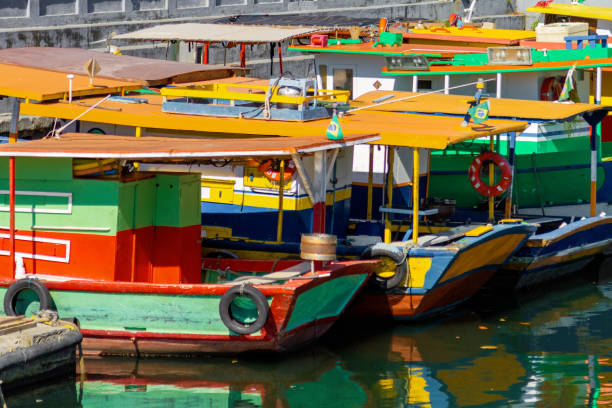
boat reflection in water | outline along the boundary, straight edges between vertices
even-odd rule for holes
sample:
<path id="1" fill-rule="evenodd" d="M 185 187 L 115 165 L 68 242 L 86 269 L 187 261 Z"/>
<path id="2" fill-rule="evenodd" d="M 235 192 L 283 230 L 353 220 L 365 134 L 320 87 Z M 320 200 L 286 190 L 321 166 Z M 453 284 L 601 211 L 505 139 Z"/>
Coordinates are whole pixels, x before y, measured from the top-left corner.
<path id="1" fill-rule="evenodd" d="M 7 397 L 8 406 L 124 408 L 128 406 L 166 407 L 269 407 L 280 408 L 325 407 L 529 407 L 536 406 L 549 407 L 604 406 L 612 403 L 612 327 L 608 317 L 612 309 L 612 282 L 597 283 L 570 282 L 547 293 L 531 292 L 512 300 L 510 305 L 489 306 L 499 303 L 499 299 L 484 298 L 432 326 L 402 325 L 364 328 L 362 321 L 348 321 L 333 331 L 317 347 L 282 356 L 232 359 L 221 357 L 191 360 L 98 358 L 85 360 L 86 381 L 52 386 Z"/>

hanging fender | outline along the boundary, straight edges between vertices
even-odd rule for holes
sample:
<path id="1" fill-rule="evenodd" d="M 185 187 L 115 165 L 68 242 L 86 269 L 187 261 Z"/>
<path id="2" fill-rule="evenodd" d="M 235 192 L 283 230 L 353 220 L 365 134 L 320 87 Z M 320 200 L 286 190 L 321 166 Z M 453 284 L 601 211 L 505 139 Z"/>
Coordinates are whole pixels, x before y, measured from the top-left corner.
<path id="1" fill-rule="evenodd" d="M 270 308 L 266 298 L 260 290 L 250 285 L 236 285 L 227 290 L 222 296 L 219 305 L 219 311 L 220 317 L 225 326 L 232 332 L 243 335 L 255 333 L 263 328 L 268 318 Z M 248 297 L 256 307 L 257 311 L 257 318 L 251 323 L 246 323 L 237 318 L 232 312 L 232 304 L 237 297 Z"/>
<path id="2" fill-rule="evenodd" d="M 37 295 L 39 300 L 40 310 L 44 310 L 49 309 L 52 302 L 51 296 L 46 286 L 37 279 L 21 279 L 12 283 L 8 288 L 5 294 L 3 303 L 4 311 L 7 316 L 17 316 L 16 305 L 19 294 L 25 290 L 33 290 Z"/>
<path id="3" fill-rule="evenodd" d="M 562 91 L 563 87 L 562 83 L 555 77 L 548 77 L 543 80 L 540 90 L 540 101 L 557 101 Z"/>
<path id="4" fill-rule="evenodd" d="M 472 185 L 476 191 L 485 196 L 490 197 L 494 197 L 503 193 L 510 186 L 512 179 L 512 170 L 508 161 L 502 156 L 496 153 L 489 151 L 485 151 L 475 158 L 469 168 L 469 178 Z M 480 171 L 485 162 L 492 162 L 501 169 L 501 179 L 497 184 L 490 186 L 481 180 Z"/>
<path id="5" fill-rule="evenodd" d="M 280 171 L 274 168 L 272 160 L 267 160 L 258 167 L 258 171 L 262 172 L 270 181 L 276 182 L 280 182 Z M 287 160 L 284 171 L 284 179 L 285 181 L 291 178 L 295 174 L 296 170 L 295 163 L 291 160 Z"/>
<path id="6" fill-rule="evenodd" d="M 378 259 L 380 262 L 375 271 L 370 282 L 377 288 L 384 291 L 392 289 L 401 284 L 405 279 L 408 273 L 408 263 L 402 249 L 396 246 L 384 243 L 379 243 L 365 249 L 361 255 L 361 259 Z"/>

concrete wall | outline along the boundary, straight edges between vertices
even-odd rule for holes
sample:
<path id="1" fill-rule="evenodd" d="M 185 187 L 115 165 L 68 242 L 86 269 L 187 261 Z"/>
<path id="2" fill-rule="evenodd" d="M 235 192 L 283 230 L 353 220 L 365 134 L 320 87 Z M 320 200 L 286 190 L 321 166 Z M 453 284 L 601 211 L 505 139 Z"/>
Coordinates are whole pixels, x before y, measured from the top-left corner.
<path id="1" fill-rule="evenodd" d="M 46 26 L 102 22 L 198 18 L 227 15 L 326 10 L 351 9 L 351 15 L 357 16 L 366 15 L 373 17 L 379 16 L 400 17 L 447 18 L 449 13 L 460 7 L 461 1 L 441 0 L 436 1 L 412 0 L 0 0 L 0 28 Z M 474 15 L 490 15 L 507 13 L 509 8 L 507 0 L 481 0 Z M 419 7 L 408 7 L 418 3 Z M 386 8 L 393 5 L 397 7 Z"/>

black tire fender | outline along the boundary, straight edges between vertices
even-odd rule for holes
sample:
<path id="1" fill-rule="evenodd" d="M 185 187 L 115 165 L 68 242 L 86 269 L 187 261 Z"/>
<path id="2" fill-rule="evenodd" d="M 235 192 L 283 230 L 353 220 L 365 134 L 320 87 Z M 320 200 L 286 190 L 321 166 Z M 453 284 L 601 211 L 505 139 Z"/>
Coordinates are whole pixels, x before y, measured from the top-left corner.
<path id="1" fill-rule="evenodd" d="M 16 304 L 18 296 L 22 291 L 30 289 L 35 291 L 39 299 L 40 306 L 40 310 L 49 310 L 52 300 L 51 296 L 46 286 L 37 279 L 22 279 L 16 281 L 10 285 L 4 297 L 4 311 L 7 316 L 17 316 L 16 308 Z"/>
<path id="2" fill-rule="evenodd" d="M 361 256 L 362 259 L 382 259 L 387 258 L 394 262 L 396 265 L 395 273 L 389 277 L 384 277 L 379 275 L 375 272 L 372 277 L 372 281 L 374 285 L 381 289 L 386 290 L 392 289 L 398 286 L 405 278 L 408 272 L 407 260 L 401 248 L 389 244 L 379 243 L 367 248 L 364 251 Z"/>
<path id="3" fill-rule="evenodd" d="M 221 319 L 226 327 L 231 331 L 238 334 L 251 334 L 261 330 L 267 321 L 270 309 L 266 298 L 260 290 L 250 285 L 237 285 L 232 287 L 222 295 L 219 305 L 219 312 Z M 235 298 L 240 296 L 245 296 L 251 299 L 257 308 L 258 316 L 256 320 L 252 324 L 246 325 L 238 320 L 232 315 L 231 306 Z"/>

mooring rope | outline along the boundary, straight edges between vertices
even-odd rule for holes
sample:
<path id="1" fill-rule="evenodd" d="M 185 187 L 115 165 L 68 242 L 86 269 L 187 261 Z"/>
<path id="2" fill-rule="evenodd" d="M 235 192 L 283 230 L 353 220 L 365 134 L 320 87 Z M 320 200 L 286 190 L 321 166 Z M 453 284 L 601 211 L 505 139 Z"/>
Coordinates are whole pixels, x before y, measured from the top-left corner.
<path id="1" fill-rule="evenodd" d="M 45 138 L 52 137 L 59 138 L 60 133 L 66 128 L 78 120 L 83 116 L 95 108 L 99 105 L 106 100 L 111 97 L 111 93 L 105 97 L 87 109 L 87 110 L 76 117 L 63 126 L 56 130 L 54 130 L 51 134 L 51 132 L 45 136 Z"/>

